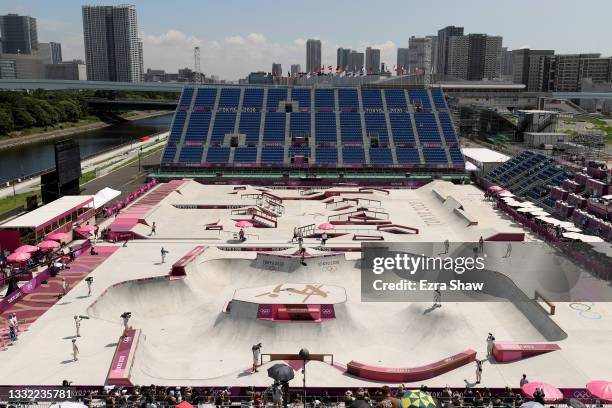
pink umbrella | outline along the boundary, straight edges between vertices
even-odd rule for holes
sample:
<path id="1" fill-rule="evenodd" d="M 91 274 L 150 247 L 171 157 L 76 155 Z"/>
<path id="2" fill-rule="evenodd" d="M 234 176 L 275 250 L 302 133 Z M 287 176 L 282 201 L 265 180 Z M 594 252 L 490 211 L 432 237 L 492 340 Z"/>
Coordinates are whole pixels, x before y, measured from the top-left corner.
<path id="1" fill-rule="evenodd" d="M 608 402 L 612 402 L 612 382 L 599 380 L 597 381 L 592 381 L 588 383 L 586 387 L 589 392 L 595 397 L 603 401 Z"/>
<path id="2" fill-rule="evenodd" d="M 541 389 L 545 395 L 544 399 L 546 403 L 551 403 L 562 400 L 563 396 L 562 392 L 557 388 L 549 384 L 541 382 L 530 382 L 522 386 L 523 393 L 527 396 L 532 397 L 537 388 Z"/>
<path id="3" fill-rule="evenodd" d="M 13 263 L 19 263 L 24 262 L 30 259 L 31 258 L 31 254 L 30 253 L 22 252 L 15 252 L 7 257 L 7 261 Z"/>
<path id="4" fill-rule="evenodd" d="M 334 230 L 335 228 L 336 227 L 332 224 L 328 223 L 323 223 L 319 225 L 318 228 L 322 230 Z"/>
<path id="5" fill-rule="evenodd" d="M 24 245 L 19 247 L 13 252 L 20 253 L 32 253 L 38 251 L 39 248 L 35 246 L 29 245 Z"/>
<path id="6" fill-rule="evenodd" d="M 487 190 L 490 191 L 496 191 L 503 190 L 503 188 L 499 186 L 495 185 L 491 185 L 493 186 L 489 186 Z"/>
<path id="7" fill-rule="evenodd" d="M 81 226 L 77 228 L 82 231 L 92 232 L 95 231 L 96 227 L 94 225 L 90 225 L 86 224 L 87 225 L 81 225 Z"/>
<path id="8" fill-rule="evenodd" d="M 56 249 L 60 247 L 60 245 L 58 242 L 54 241 L 44 241 L 39 244 L 39 248 L 43 250 L 49 250 Z"/>
<path id="9" fill-rule="evenodd" d="M 243 220 L 238 222 L 234 225 L 237 227 L 244 228 L 249 228 L 253 226 L 254 225 L 250 222 L 246 220 Z"/>
<path id="10" fill-rule="evenodd" d="M 500 190 L 495 193 L 500 197 L 510 196 L 514 196 L 510 191 L 506 190 Z"/>
<path id="11" fill-rule="evenodd" d="M 69 238 L 69 234 L 64 232 L 58 232 L 54 233 L 47 235 L 47 239 L 50 240 L 58 241 L 65 240 Z"/>

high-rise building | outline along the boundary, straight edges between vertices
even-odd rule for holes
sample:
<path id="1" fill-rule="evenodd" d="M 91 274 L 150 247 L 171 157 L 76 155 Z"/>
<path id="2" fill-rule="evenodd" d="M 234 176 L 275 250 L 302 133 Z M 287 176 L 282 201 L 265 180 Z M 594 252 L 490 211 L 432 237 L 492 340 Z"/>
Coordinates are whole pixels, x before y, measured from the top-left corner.
<path id="1" fill-rule="evenodd" d="M 511 78 L 513 75 L 513 70 L 512 51 L 508 50 L 508 47 L 502 47 L 502 53 L 501 51 L 502 56 L 501 61 L 501 73 L 502 77 L 507 78 Z"/>
<path id="2" fill-rule="evenodd" d="M 273 63 L 272 66 L 272 71 L 271 71 L 273 76 L 281 77 L 283 72 L 282 71 L 282 65 L 279 63 Z"/>
<path id="3" fill-rule="evenodd" d="M 308 39 L 306 43 L 306 70 L 308 73 L 319 72 L 321 69 L 322 64 L 321 53 L 321 41 L 313 39 Z"/>
<path id="4" fill-rule="evenodd" d="M 39 56 L 45 63 L 50 64 L 58 64 L 62 62 L 62 57 L 61 44 L 54 42 L 47 43 L 39 43 L 38 50 L 37 52 Z"/>
<path id="5" fill-rule="evenodd" d="M 364 53 L 355 51 L 356 50 L 351 50 L 348 61 L 349 72 L 358 73 L 362 72 L 364 69 Z"/>
<path id="6" fill-rule="evenodd" d="M 612 58 L 601 58 L 601 55 L 597 53 L 589 54 L 576 54 L 554 55 L 550 60 L 549 81 L 548 90 L 556 92 L 577 92 L 581 90 L 581 84 L 583 79 L 591 79 L 595 82 L 610 82 L 612 79 Z"/>
<path id="7" fill-rule="evenodd" d="M 431 40 L 431 72 L 433 73 L 437 73 L 438 50 L 438 37 L 436 36 L 427 36 L 426 38 L 432 39 Z"/>
<path id="8" fill-rule="evenodd" d="M 138 57 L 139 61 L 140 77 L 140 82 L 144 81 L 144 70 L 143 49 L 143 43 L 141 38 L 139 38 L 138 41 Z"/>
<path id="9" fill-rule="evenodd" d="M 120 5 L 116 6 L 83 6 L 82 10 L 87 76 L 89 80 L 103 81 L 140 82 L 142 78 L 142 49 L 139 45 L 136 9 L 134 5 Z"/>
<path id="10" fill-rule="evenodd" d="M 371 74 L 379 74 L 381 65 L 380 56 L 380 49 L 375 49 L 367 46 L 365 54 L 365 61 L 366 73 Z"/>
<path id="11" fill-rule="evenodd" d="M 291 67 L 290 71 L 292 76 L 299 74 L 299 73 L 303 71 L 301 71 L 301 65 L 299 64 L 292 64 Z"/>
<path id="12" fill-rule="evenodd" d="M 450 36 L 448 42 L 448 49 L 446 54 L 447 64 L 445 74 L 461 79 L 470 80 L 495 79 L 501 77 L 502 40 L 502 36 L 489 36 L 485 34 L 470 34 L 463 36 Z"/>
<path id="13" fill-rule="evenodd" d="M 349 58 L 351 53 L 351 49 L 345 48 L 338 48 L 337 51 L 337 67 L 341 68 L 342 70 L 346 70 L 349 64 Z"/>
<path id="14" fill-rule="evenodd" d="M 397 75 L 402 75 L 410 73 L 409 66 L 409 48 L 397 48 L 397 62 L 396 66 L 397 71 Z"/>
<path id="15" fill-rule="evenodd" d="M 37 25 L 36 18 L 28 16 L 22 16 L 15 14 L 0 15 L 0 30 L 2 38 L 2 52 L 6 54 L 31 54 L 38 50 L 38 44 Z"/>
<path id="16" fill-rule="evenodd" d="M 432 44 L 431 38 L 418 38 L 413 36 L 409 38 L 408 59 L 408 72 L 427 76 L 428 78 L 431 73 L 431 66 Z"/>
<path id="17" fill-rule="evenodd" d="M 450 38 L 457 36 L 464 36 L 464 27 L 448 26 L 438 31 L 437 39 L 438 37 L 437 46 L 437 74 L 448 74 L 448 54 L 449 50 Z"/>
<path id="18" fill-rule="evenodd" d="M 80 60 L 74 60 L 67 62 L 63 62 L 56 64 L 45 64 L 45 75 L 47 79 L 62 80 L 86 80 L 86 68 L 84 63 Z"/>
<path id="19" fill-rule="evenodd" d="M 45 65 L 46 61 L 41 58 L 38 53 L 30 54 L 5 54 L 0 55 L 0 62 L 6 66 L 4 67 L 14 66 L 15 79 L 45 79 Z"/>
<path id="20" fill-rule="evenodd" d="M 514 83 L 520 83 L 525 85 L 528 92 L 538 92 L 547 91 L 549 86 L 549 81 L 550 65 L 551 59 L 554 55 L 554 50 L 533 50 L 526 48 L 512 51 L 512 79 Z"/>

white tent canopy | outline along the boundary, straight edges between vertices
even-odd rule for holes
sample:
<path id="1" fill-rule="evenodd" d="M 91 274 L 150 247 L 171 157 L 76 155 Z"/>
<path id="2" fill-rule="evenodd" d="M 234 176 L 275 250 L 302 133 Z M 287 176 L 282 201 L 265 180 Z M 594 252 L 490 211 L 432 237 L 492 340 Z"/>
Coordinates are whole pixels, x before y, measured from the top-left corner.
<path id="1" fill-rule="evenodd" d="M 94 197 L 93 204 L 94 208 L 96 209 L 100 208 L 115 198 L 121 195 L 121 192 L 107 187 L 96 193 Z"/>
<path id="2" fill-rule="evenodd" d="M 604 242 L 601 238 L 594 236 L 590 235 L 586 235 L 574 232 L 565 232 L 567 233 L 563 233 L 563 237 L 580 241 L 585 242 L 593 243 Z"/>

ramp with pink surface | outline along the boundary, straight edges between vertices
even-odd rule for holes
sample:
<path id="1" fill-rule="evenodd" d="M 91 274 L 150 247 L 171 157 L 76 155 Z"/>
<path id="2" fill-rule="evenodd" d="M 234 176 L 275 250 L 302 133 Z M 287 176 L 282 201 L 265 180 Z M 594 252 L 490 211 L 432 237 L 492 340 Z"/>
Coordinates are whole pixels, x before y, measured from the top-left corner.
<path id="1" fill-rule="evenodd" d="M 140 330 L 129 328 L 119 340 L 113 359 L 112 363 L 107 376 L 106 385 L 129 386 L 133 385 L 130 380 L 131 371 L 141 335 Z"/>
<path id="2" fill-rule="evenodd" d="M 469 349 L 463 352 L 433 363 L 419 367 L 409 368 L 388 368 L 368 365 L 354 361 L 350 361 L 347 366 L 347 373 L 351 374 L 364 379 L 394 383 L 409 382 L 420 381 L 433 378 L 440 375 L 472 362 L 476 360 L 476 350 Z"/>
<path id="3" fill-rule="evenodd" d="M 523 343 L 501 342 L 495 342 L 493 348 L 493 355 L 498 362 L 511 362 L 550 352 L 557 350 L 560 350 L 560 346 L 552 343 Z"/>
<path id="4" fill-rule="evenodd" d="M 170 276 L 172 278 L 180 278 L 186 276 L 188 267 L 190 264 L 196 262 L 197 258 L 206 251 L 206 246 L 196 246 L 172 265 Z"/>

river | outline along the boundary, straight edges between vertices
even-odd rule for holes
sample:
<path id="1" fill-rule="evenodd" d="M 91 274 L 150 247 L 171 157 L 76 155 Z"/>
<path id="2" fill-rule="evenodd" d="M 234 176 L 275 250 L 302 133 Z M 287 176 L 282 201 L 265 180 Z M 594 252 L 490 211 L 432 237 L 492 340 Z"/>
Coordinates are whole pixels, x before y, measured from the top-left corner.
<path id="1" fill-rule="evenodd" d="M 78 133 L 55 140 L 26 145 L 0 151 L 0 182 L 32 174 L 49 168 L 54 167 L 54 143 L 58 140 L 73 139 L 79 142 L 81 157 L 89 156 L 144 136 L 163 131 L 168 130 L 172 118 L 172 114 L 126 122 L 115 124 L 104 128 Z"/>

